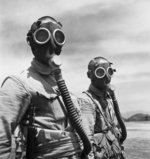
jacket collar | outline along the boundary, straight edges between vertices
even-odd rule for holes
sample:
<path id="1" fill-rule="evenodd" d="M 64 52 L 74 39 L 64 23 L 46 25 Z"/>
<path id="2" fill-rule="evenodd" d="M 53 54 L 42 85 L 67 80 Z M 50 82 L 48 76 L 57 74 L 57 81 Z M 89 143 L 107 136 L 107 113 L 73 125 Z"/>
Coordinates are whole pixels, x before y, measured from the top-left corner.
<path id="1" fill-rule="evenodd" d="M 89 90 L 90 91 L 98 97 L 107 97 L 108 94 L 107 91 L 101 91 L 91 84 L 90 83 Z"/>
<path id="2" fill-rule="evenodd" d="M 96 96 L 101 97 L 103 96 L 103 93 L 96 88 L 96 87 L 91 84 L 90 83 L 89 90 L 89 91 L 93 92 Z"/>
<path id="3" fill-rule="evenodd" d="M 34 57 L 31 63 L 31 66 L 38 72 L 43 75 L 48 75 L 52 73 L 52 69 L 49 67 L 36 60 Z"/>

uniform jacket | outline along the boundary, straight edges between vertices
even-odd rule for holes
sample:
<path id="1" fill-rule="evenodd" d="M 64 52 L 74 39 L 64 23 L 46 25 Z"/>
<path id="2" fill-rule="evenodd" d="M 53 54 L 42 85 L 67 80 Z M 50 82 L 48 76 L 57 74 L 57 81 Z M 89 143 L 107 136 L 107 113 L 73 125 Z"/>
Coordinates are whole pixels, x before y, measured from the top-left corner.
<path id="1" fill-rule="evenodd" d="M 118 126 L 118 122 L 116 118 L 114 110 L 114 106 L 111 98 L 108 92 L 106 92 L 106 94 L 103 93 L 97 89 L 92 85 L 91 84 L 88 90 L 89 91 L 84 92 L 79 100 L 80 102 L 82 118 L 85 129 L 92 143 L 95 144 L 99 145 L 101 148 L 101 141 L 102 141 L 104 137 L 103 134 L 106 134 L 107 138 L 112 142 L 118 143 L 115 145 L 118 145 L 116 149 L 120 152 L 121 151 L 119 145 L 118 140 L 120 135 L 120 131 Z M 112 130 L 111 128 L 113 127 L 113 131 L 110 130 Z M 107 143 L 103 143 L 106 144 L 107 146 Z"/>
<path id="2" fill-rule="evenodd" d="M 35 158 L 38 159 L 57 158 L 72 155 L 77 153 L 81 151 L 77 134 L 74 131 L 71 125 L 67 116 L 67 112 L 57 87 L 56 82 L 54 78 L 51 73 L 51 70 L 45 66 L 34 59 L 31 64 L 31 65 L 27 70 L 23 71 L 20 75 L 7 77 L 4 81 L 1 88 L 0 93 L 0 154 L 0 158 L 4 159 L 10 157 L 14 149 L 12 136 L 18 127 L 20 124 L 21 134 L 22 132 L 26 141 L 26 133 L 27 117 L 26 113 L 32 103 L 35 107 L 34 125 L 37 129 L 36 140 L 36 147 Z M 78 113 L 79 109 L 75 96 L 71 95 L 74 104 L 77 108 Z"/>

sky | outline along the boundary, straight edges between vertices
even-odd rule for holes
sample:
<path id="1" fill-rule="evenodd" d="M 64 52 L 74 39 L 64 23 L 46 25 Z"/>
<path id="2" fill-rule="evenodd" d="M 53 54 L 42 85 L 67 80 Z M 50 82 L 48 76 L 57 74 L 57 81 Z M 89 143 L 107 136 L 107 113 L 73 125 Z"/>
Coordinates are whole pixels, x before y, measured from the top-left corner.
<path id="1" fill-rule="evenodd" d="M 66 36 L 66 43 L 63 48 L 61 55 L 63 76 L 70 91 L 78 94 L 87 89 L 91 81 L 87 77 L 86 73 L 88 64 L 91 59 L 97 56 L 103 56 L 112 62 L 113 62 L 113 67 L 118 71 L 113 75 L 112 84 L 115 90 L 119 102 L 120 108 L 123 113 L 130 112 L 146 112 L 150 114 L 150 65 L 150 22 L 149 18 L 150 12 L 150 1 L 146 0 L 85 0 L 38 0 L 21 0 L 23 1 L 15 0 L 1 0 L 0 3 L 0 60 L 0 83 L 8 75 L 17 73 L 28 67 L 33 57 L 30 49 L 26 42 L 26 34 L 32 23 L 42 16 L 47 15 L 54 17 L 63 24 L 63 30 Z"/>

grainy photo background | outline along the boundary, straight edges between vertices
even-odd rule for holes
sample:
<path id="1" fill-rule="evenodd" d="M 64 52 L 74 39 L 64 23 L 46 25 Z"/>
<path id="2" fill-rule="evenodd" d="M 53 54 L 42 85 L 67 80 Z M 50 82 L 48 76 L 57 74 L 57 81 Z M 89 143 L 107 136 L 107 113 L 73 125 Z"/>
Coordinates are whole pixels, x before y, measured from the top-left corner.
<path id="1" fill-rule="evenodd" d="M 63 24 L 63 29 L 66 36 L 66 42 L 61 54 L 63 74 L 69 89 L 73 93 L 78 94 L 87 89 L 90 81 L 88 79 L 86 75 L 88 62 L 94 57 L 99 56 L 104 56 L 114 63 L 113 66 L 117 71 L 113 77 L 112 84 L 116 92 L 123 117 L 128 118 L 132 115 L 139 113 L 150 115 L 150 50 L 150 1 L 146 0 L 74 0 L 9 0 L 0 0 L 0 80 L 0 84 L 6 76 L 11 74 L 15 74 L 27 68 L 33 57 L 29 47 L 26 42 L 26 34 L 32 23 L 40 17 L 46 15 L 54 17 Z M 125 150 L 127 158 L 132 159 L 150 159 L 150 121 L 138 122 L 132 122 L 134 121 L 126 123 L 128 131 L 128 137 L 125 143 Z"/>

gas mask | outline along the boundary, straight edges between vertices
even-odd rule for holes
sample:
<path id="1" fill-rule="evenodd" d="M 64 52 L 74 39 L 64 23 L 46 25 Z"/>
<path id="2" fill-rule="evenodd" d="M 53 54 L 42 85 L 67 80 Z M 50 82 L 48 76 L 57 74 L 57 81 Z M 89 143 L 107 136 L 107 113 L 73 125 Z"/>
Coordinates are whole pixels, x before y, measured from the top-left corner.
<path id="1" fill-rule="evenodd" d="M 58 28 L 54 28 L 54 29 L 50 26 L 54 25 L 50 23 L 46 23 L 45 25 L 37 29 L 33 34 L 33 36 L 34 42 L 41 46 L 44 45 L 48 44 L 49 42 L 49 46 L 50 44 L 52 48 L 53 47 L 55 52 L 57 55 L 61 53 L 59 52 L 60 48 L 65 44 L 65 36 L 63 32 Z"/>
<path id="2" fill-rule="evenodd" d="M 97 57 L 92 60 L 90 62 L 88 66 L 88 70 L 87 74 L 88 76 L 93 82 L 98 81 L 100 82 L 98 83 L 104 84 L 102 83 L 106 84 L 110 83 L 111 79 L 113 75 L 116 70 L 111 67 L 112 63 L 110 62 L 106 59 L 102 57 Z"/>
<path id="3" fill-rule="evenodd" d="M 61 31 L 62 26 L 60 22 L 57 22 L 54 18 L 47 16 L 41 18 L 40 19 L 32 24 L 31 28 L 28 33 L 27 36 L 27 41 L 28 43 L 31 47 L 33 53 L 36 57 L 36 54 L 40 54 L 37 52 L 43 52 L 48 48 L 52 54 L 53 52 L 57 55 L 60 55 L 62 46 L 65 44 L 65 36 L 62 30 Z"/>

